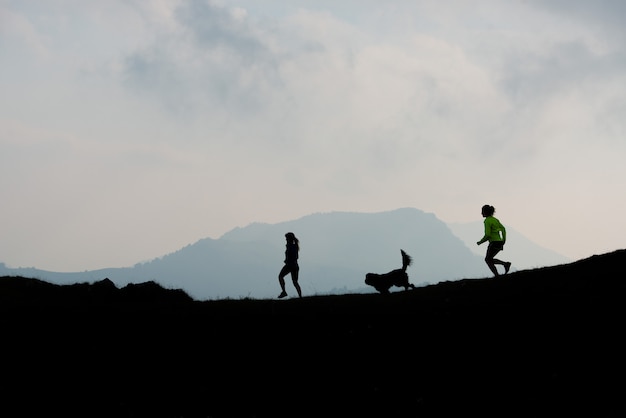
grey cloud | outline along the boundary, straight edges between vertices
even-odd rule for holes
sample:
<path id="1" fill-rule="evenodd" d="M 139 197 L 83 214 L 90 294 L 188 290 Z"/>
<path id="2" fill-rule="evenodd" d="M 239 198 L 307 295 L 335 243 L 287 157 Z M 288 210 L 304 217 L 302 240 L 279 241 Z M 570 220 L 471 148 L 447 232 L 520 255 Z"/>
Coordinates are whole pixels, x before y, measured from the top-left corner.
<path id="1" fill-rule="evenodd" d="M 249 63 L 260 58 L 267 56 L 267 50 L 263 43 L 259 40 L 245 19 L 237 19 L 226 9 L 212 5 L 205 1 L 197 0 L 183 3 L 177 11 L 176 15 L 179 21 L 191 34 L 194 40 L 198 43 L 199 47 L 208 49 L 223 48 L 239 58 L 243 63 Z"/>
<path id="2" fill-rule="evenodd" d="M 619 26 L 623 32 L 624 28 L 623 24 L 626 17 L 626 3 L 622 0 L 595 0 L 591 1 L 587 0 L 530 0 L 529 2 L 537 8 L 543 9 L 562 16 L 569 16 L 578 20 L 604 27 L 611 25 Z"/>
<path id="3" fill-rule="evenodd" d="M 165 105 L 167 109 L 189 116 L 198 111 L 206 111 L 206 107 L 230 108 L 244 114 L 254 112 L 263 107 L 263 92 L 280 88 L 281 81 L 278 72 L 279 64 L 275 55 L 244 18 L 236 18 L 230 11 L 203 1 L 189 1 L 182 4 L 175 14 L 180 30 L 163 36 L 155 44 L 127 56 L 124 62 L 125 83 L 136 91 L 154 97 Z"/>
<path id="4" fill-rule="evenodd" d="M 139 95 L 155 98 L 171 112 L 181 114 L 192 110 L 193 102 L 189 94 L 189 86 L 183 75 L 172 61 L 158 49 L 153 48 L 145 51 L 138 51 L 128 56 L 124 61 L 123 84 Z"/>
<path id="5" fill-rule="evenodd" d="M 505 92 L 516 104 L 523 105 L 531 104 L 589 83 L 602 83 L 615 78 L 623 78 L 626 61 L 624 53 L 600 54 L 593 53 L 584 43 L 573 41 L 559 44 L 541 52 L 519 51 L 514 54 L 508 54 L 507 63 L 501 71 L 500 84 Z"/>

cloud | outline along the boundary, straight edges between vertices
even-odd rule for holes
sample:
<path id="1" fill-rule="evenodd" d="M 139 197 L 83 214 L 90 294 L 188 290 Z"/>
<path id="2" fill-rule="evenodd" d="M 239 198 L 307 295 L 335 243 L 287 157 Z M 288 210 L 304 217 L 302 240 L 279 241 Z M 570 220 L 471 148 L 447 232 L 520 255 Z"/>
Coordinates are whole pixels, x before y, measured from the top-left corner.
<path id="1" fill-rule="evenodd" d="M 456 45 L 424 35 L 414 34 L 403 49 L 383 40 L 374 42 L 357 28 L 322 13 L 301 11 L 279 25 L 247 20 L 245 16 L 205 2 L 193 2 L 174 14 L 180 31 L 166 42 L 159 42 L 127 57 L 125 73 L 134 85 L 145 93 L 155 95 L 173 109 L 180 107 L 186 115 L 193 114 L 223 124 L 231 111 L 238 116 L 237 123 L 251 126 L 261 144 L 275 141 L 298 152 L 327 154 L 330 145 L 342 156 L 348 150 L 368 159 L 383 160 L 381 165 L 385 167 L 385 151 L 396 149 L 399 155 L 408 155 L 403 148 L 417 146 L 419 151 L 465 153 L 467 149 L 459 149 L 458 129 L 485 129 L 475 122 L 498 115 L 506 105 L 483 69 L 476 66 Z M 401 166 L 402 159 L 393 159 L 386 166 Z M 372 150 L 370 155 L 363 155 L 366 149 Z M 468 138 L 467 147 L 473 146 Z"/>
<path id="2" fill-rule="evenodd" d="M 207 1 L 191 1 L 183 3 L 173 11 L 171 18 L 174 22 L 151 44 L 135 51 L 125 58 L 123 73 L 127 84 L 146 94 L 161 100 L 172 111 L 178 112 L 182 116 L 207 110 L 226 109 L 239 112 L 256 111 L 263 103 L 262 97 L 268 87 L 276 84 L 274 62 L 263 39 L 247 23 L 244 12 L 216 6 Z"/>
<path id="3" fill-rule="evenodd" d="M 376 211 L 413 206 L 450 221 L 474 220 L 482 203 L 495 204 L 526 236 L 552 240 L 541 244 L 554 248 L 575 246 L 568 235 L 571 221 L 555 219 L 548 226 L 534 220 L 543 213 L 526 205 L 551 206 L 585 226 L 593 224 L 591 203 L 575 193 L 582 190 L 609 209 L 615 219 L 623 205 L 613 191 L 597 184 L 612 184 L 626 173 L 615 160 L 624 153 L 624 30 L 618 22 L 623 10 L 619 3 L 555 2 L 512 1 L 506 2 L 306 1 L 164 1 L 11 3 L 0 6 L 0 57 L 5 64 L 0 70 L 0 155 L 6 169 L 1 192 L 29 205 L 29 216 L 24 218 L 16 202 L 7 216 L 16 221 L 0 233 L 18 235 L 34 224 L 55 233 L 38 240 L 51 246 L 63 236 L 66 248 L 90 239 L 83 234 L 89 228 L 110 257 L 131 265 L 152 255 L 162 255 L 165 241 L 168 251 L 253 221 L 280 221 L 319 211 L 338 210 Z M 27 248 L 37 234 L 29 231 L 16 246 Z M 121 235 L 128 248 L 112 251 Z M 613 232 L 603 232 L 603 241 L 612 242 Z M 544 238 L 544 227 L 555 232 Z"/>

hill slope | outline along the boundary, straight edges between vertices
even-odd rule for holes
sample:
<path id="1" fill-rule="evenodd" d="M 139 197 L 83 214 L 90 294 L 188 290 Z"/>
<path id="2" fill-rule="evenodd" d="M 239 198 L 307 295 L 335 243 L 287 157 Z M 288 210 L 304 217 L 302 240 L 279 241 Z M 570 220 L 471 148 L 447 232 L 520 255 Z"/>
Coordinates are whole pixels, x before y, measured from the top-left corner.
<path id="1" fill-rule="evenodd" d="M 626 346 L 621 331 L 626 314 L 626 284 L 619 272 L 626 261 L 626 249 L 562 265 L 516 272 L 497 279 L 463 279 L 385 295 L 363 294 L 316 296 L 285 300 L 236 300 L 194 301 L 178 290 L 164 289 L 154 283 L 118 288 L 109 281 L 63 287 L 31 279 L 11 277 L 0 278 L 0 308 L 4 342 L 1 357 L 10 365 L 3 374 L 4 411 L 18 411 L 11 416 L 60 415 L 66 416 L 241 417 L 311 416 L 532 417 L 578 416 L 623 417 L 626 363 L 624 356 Z"/>

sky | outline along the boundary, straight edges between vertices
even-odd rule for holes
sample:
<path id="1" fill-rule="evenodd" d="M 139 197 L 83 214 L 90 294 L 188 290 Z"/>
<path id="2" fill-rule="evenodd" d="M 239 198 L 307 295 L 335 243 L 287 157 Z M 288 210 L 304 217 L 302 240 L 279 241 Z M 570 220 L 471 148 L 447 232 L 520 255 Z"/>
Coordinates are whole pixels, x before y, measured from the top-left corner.
<path id="1" fill-rule="evenodd" d="M 232 229 L 256 222 L 277 223 L 316 213 L 340 211 L 372 213 L 413 206 L 449 223 L 482 221 L 480 207 L 487 203 L 496 207 L 496 217 L 537 244 L 574 260 L 626 247 L 623 235 L 626 231 L 626 25 L 626 2 L 619 0 L 424 0 L 220 0 L 0 0 L 0 260 L 8 267 L 33 267 L 58 273 L 130 266 L 174 252 L 203 238 L 217 238 Z"/>

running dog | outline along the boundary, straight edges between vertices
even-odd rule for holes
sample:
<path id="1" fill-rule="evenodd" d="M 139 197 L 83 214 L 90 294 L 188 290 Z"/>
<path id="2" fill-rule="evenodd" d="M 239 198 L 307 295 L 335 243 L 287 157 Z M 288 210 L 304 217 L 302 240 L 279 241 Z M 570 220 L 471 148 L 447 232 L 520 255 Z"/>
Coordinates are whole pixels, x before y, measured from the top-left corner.
<path id="1" fill-rule="evenodd" d="M 375 288 L 379 292 L 383 294 L 388 294 L 391 286 L 402 287 L 406 290 L 415 288 L 415 286 L 409 282 L 408 274 L 406 272 L 407 267 L 412 264 L 412 259 L 406 252 L 401 249 L 402 261 L 402 268 L 394 270 L 384 274 L 368 273 L 366 274 L 365 283 Z"/>

